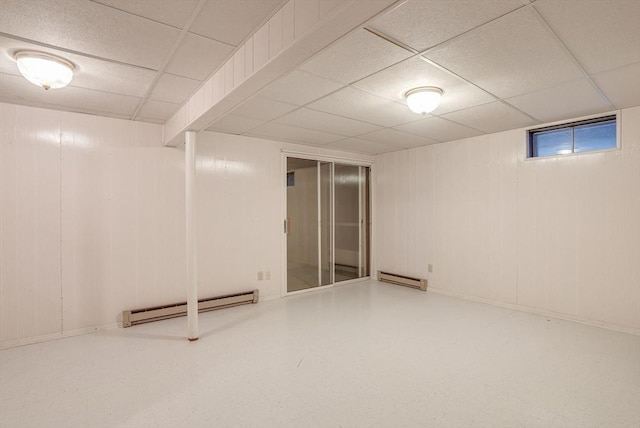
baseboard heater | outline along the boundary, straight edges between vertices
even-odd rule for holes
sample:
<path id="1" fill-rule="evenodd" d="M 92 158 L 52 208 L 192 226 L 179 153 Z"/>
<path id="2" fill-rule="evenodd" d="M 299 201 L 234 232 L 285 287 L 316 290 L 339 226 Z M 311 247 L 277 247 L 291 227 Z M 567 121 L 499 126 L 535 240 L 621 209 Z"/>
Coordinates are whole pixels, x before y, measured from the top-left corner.
<path id="1" fill-rule="evenodd" d="M 388 272 L 378 271 L 377 273 L 377 277 L 379 281 L 410 287 L 426 291 L 427 287 L 427 280 L 389 273 Z"/>
<path id="2" fill-rule="evenodd" d="M 126 311 L 123 311 L 123 327 L 129 327 L 133 325 L 151 322 L 166 319 L 183 316 L 187 315 L 187 302 L 173 304 L 146 308 Z M 256 289 L 252 291 L 210 298 L 202 299 L 198 301 L 198 313 L 236 306 L 244 304 L 257 303 L 259 299 L 259 290 Z"/>

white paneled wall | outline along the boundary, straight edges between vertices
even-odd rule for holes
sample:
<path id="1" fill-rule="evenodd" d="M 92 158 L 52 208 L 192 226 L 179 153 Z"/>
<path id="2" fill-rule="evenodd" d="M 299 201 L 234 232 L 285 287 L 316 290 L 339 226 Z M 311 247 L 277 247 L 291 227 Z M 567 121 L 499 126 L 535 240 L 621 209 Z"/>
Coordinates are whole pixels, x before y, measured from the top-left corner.
<path id="1" fill-rule="evenodd" d="M 285 177 L 282 165 L 282 151 L 303 152 L 307 154 L 352 159 L 359 161 L 371 161 L 372 157 L 365 155 L 356 155 L 327 149 L 302 146 L 254 138 L 205 131 L 198 133 L 197 154 L 199 236 L 198 234 L 200 296 L 217 295 L 260 288 L 260 299 L 279 297 L 282 292 L 283 234 Z M 271 272 L 271 280 L 257 281 L 257 271 Z"/>
<path id="2" fill-rule="evenodd" d="M 376 211 L 377 264 L 379 269 L 429 278 L 429 286 L 455 295 L 472 297 L 640 332 L 640 106 L 621 111 L 621 150 L 525 161 L 525 130 L 521 129 L 382 155 L 376 158 Z M 428 264 L 433 264 L 433 273 L 428 272 Z"/>
<path id="3" fill-rule="evenodd" d="M 184 262 L 184 204 L 178 203 L 184 199 L 183 156 L 179 151 L 163 148 L 160 126 L 106 118 L 5 104 L 1 104 L 0 186 L 0 247 L 1 339 L 3 346 L 29 338 L 91 329 L 101 326 L 116 325 L 125 307 L 156 304 L 181 297 Z"/>
<path id="4" fill-rule="evenodd" d="M 259 288 L 262 299 L 281 295 L 280 281 L 282 222 L 281 216 L 282 186 L 279 143 L 202 131 L 198 136 L 197 160 L 199 221 L 198 252 L 200 296 L 213 296 Z M 257 271 L 271 271 L 271 280 L 257 281 Z"/>
<path id="5" fill-rule="evenodd" d="M 184 151 L 163 146 L 161 126 L 130 121 L 0 103 L 0 346 L 4 347 L 117 325 L 123 310 L 186 301 L 185 276 L 185 210 Z M 281 167 L 282 149 L 342 157 L 342 152 L 209 132 L 198 133 L 197 165 L 199 201 L 199 281 L 201 298 L 259 288 L 263 299 L 281 295 L 282 237 L 282 215 L 284 184 Z M 258 281 L 256 272 L 271 271 L 271 280 Z M 360 155 L 356 159 L 370 161 L 372 157 Z"/>
<path id="6" fill-rule="evenodd" d="M 1 321 L 0 336 L 3 346 L 34 337 L 86 330 L 117 324 L 124 308 L 156 304 L 181 298 L 184 266 L 184 184 L 182 168 L 183 156 L 178 150 L 168 150 L 162 146 L 160 126 L 107 118 L 4 104 L 0 104 L 1 133 L 0 158 L 0 291 Z"/>

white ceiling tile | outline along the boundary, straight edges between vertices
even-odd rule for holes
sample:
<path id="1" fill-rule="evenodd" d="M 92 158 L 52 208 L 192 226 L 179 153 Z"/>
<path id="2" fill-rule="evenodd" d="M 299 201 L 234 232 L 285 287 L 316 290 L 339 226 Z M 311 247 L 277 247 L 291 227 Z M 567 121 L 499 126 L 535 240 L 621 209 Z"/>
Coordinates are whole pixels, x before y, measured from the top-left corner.
<path id="1" fill-rule="evenodd" d="M 524 4 L 519 0 L 457 0 L 453 1 L 431 0 L 410 0 L 373 21 L 371 26 L 415 49 L 420 51 L 433 46 L 518 8 Z"/>
<path id="2" fill-rule="evenodd" d="M 378 126 L 360 121 L 305 108 L 301 108 L 278 118 L 276 122 L 299 127 L 321 131 L 329 132 L 334 134 L 346 136 L 355 136 L 380 129 Z"/>
<path id="3" fill-rule="evenodd" d="M 70 86 L 60 89 L 54 89 L 46 91 L 29 82 L 20 76 L 0 74 L 0 99 L 6 102 L 81 112 L 111 116 L 116 115 L 130 117 L 134 111 L 141 99 L 137 97 L 115 94 Z"/>
<path id="4" fill-rule="evenodd" d="M 331 95 L 310 104 L 307 107 L 329 113 L 359 120 L 384 127 L 388 127 L 420 119 L 421 117 L 412 112 L 405 106 L 351 87 L 346 87 Z"/>
<path id="5" fill-rule="evenodd" d="M 91 89 L 107 92 L 143 97 L 155 76 L 156 72 L 143 68 L 110 62 L 75 54 L 71 54 L 29 43 L 18 41 L 5 37 L 0 37 L 0 72 L 9 74 L 20 75 L 13 54 L 19 50 L 35 50 L 48 53 L 62 57 L 72 62 L 75 66 L 73 79 L 71 84 L 76 87 Z"/>
<path id="6" fill-rule="evenodd" d="M 207 130 L 234 134 L 243 134 L 260 125 L 265 124 L 263 120 L 254 119 L 234 114 L 229 114 L 217 120 L 207 128 Z"/>
<path id="7" fill-rule="evenodd" d="M 530 115 L 544 122 L 549 122 L 603 112 L 611 109 L 586 79 L 580 79 L 554 87 L 508 99 L 506 101 Z"/>
<path id="8" fill-rule="evenodd" d="M 600 73 L 592 77 L 609 99 L 618 109 L 640 105 L 640 63 L 636 63 L 621 68 Z"/>
<path id="9" fill-rule="evenodd" d="M 318 14 L 320 19 L 321 19 L 335 9 L 343 0 L 323 0 L 319 2 L 318 7 Z"/>
<path id="10" fill-rule="evenodd" d="M 143 105 L 139 112 L 137 116 L 141 118 L 152 119 L 161 121 L 165 121 L 170 118 L 173 113 L 178 109 L 179 105 L 174 103 L 152 100 L 147 100 Z"/>
<path id="11" fill-rule="evenodd" d="M 263 89 L 260 93 L 261 96 L 272 99 L 298 105 L 304 105 L 341 88 L 345 85 L 302 71 L 296 70 L 286 76 L 275 81 Z"/>
<path id="12" fill-rule="evenodd" d="M 322 145 L 345 138 L 342 136 L 313 130 L 305 129 L 273 122 L 270 122 L 251 130 L 247 135 L 260 137 L 302 144 Z"/>
<path id="13" fill-rule="evenodd" d="M 359 138 L 365 140 L 373 142 L 407 148 L 414 148 L 436 143 L 437 141 L 427 138 L 399 131 L 389 128 L 384 129 L 360 136 Z"/>
<path id="14" fill-rule="evenodd" d="M 378 37 L 363 29 L 359 29 L 341 39 L 318 54 L 303 65 L 300 69 L 329 79 L 347 84 L 358 80 L 409 57 L 411 53 Z"/>
<path id="15" fill-rule="evenodd" d="M 330 147 L 356 153 L 376 155 L 379 154 L 402 150 L 405 148 L 399 146 L 354 138 L 350 138 L 326 145 Z"/>
<path id="16" fill-rule="evenodd" d="M 257 26 L 271 14 L 281 5 L 282 0 L 238 0 L 234 1 L 224 0 L 209 0 L 203 8 L 190 28 L 191 32 L 232 45 L 236 46 L 255 30 Z"/>
<path id="17" fill-rule="evenodd" d="M 372 142 L 391 145 L 404 148 L 409 148 L 420 147 L 426 145 L 433 144 L 439 142 L 434 140 L 420 136 L 399 131 L 392 128 L 385 128 L 369 133 L 360 135 L 356 138 Z"/>
<path id="18" fill-rule="evenodd" d="M 509 97 L 538 90 L 581 77 L 581 72 L 565 52 L 531 12 L 525 7 L 435 48 L 426 55 L 430 59 L 501 98 Z"/>
<path id="19" fill-rule="evenodd" d="M 178 38 L 179 30 L 163 24 L 155 22 L 109 7 L 94 2 L 70 0 L 43 0 L 35 1 L 13 0 L 3 0 L 0 16 L 0 26 L 2 32 L 28 39 L 45 43 L 51 46 L 60 46 L 72 50 L 154 69 L 158 69 L 166 59 L 168 50 Z"/>
<path id="20" fill-rule="evenodd" d="M 640 62 L 640 0 L 565 0 L 561 1 L 553 0 L 540 0 L 534 3 L 535 7 L 558 35 L 573 54 L 590 73 L 595 73 L 634 63 Z"/>
<path id="21" fill-rule="evenodd" d="M 166 69 L 167 72 L 178 75 L 202 81 L 206 78 L 224 62 L 230 55 L 234 47 L 191 33 L 187 33 L 182 41 L 180 46 L 172 58 L 171 62 Z"/>
<path id="22" fill-rule="evenodd" d="M 484 134 L 482 132 L 438 117 L 430 117 L 414 122 L 395 127 L 396 130 L 413 134 L 441 142 L 451 141 Z"/>
<path id="23" fill-rule="evenodd" d="M 149 97 L 150 99 L 178 104 L 182 104 L 188 97 L 192 95 L 201 83 L 200 81 L 170 74 L 164 73 L 157 82 Z"/>
<path id="24" fill-rule="evenodd" d="M 405 94 L 408 90 L 421 86 L 434 86 L 443 89 L 444 93 L 440 106 L 432 114 L 437 115 L 493 101 L 495 98 L 461 79 L 419 58 L 413 58 L 390 67 L 356 83 L 353 86 L 398 102 L 406 103 Z"/>
<path id="25" fill-rule="evenodd" d="M 538 123 L 538 122 L 516 110 L 498 101 L 447 114 L 440 116 L 442 117 L 461 124 L 490 133 L 498 132 L 510 129 L 514 129 L 529 126 Z"/>
<path id="26" fill-rule="evenodd" d="M 140 1 L 122 0 L 93 0 L 93 1 L 152 20 L 170 25 L 182 29 L 187 22 L 199 0 L 144 0 Z"/>
<path id="27" fill-rule="evenodd" d="M 276 118 L 297 108 L 297 106 L 256 96 L 245 102 L 234 110 L 233 113 L 238 115 L 260 120 L 268 121 Z"/>
<path id="28" fill-rule="evenodd" d="M 166 120 L 153 118 L 148 117 L 144 117 L 138 116 L 135 120 L 139 122 L 151 123 L 158 124 L 164 124 Z"/>

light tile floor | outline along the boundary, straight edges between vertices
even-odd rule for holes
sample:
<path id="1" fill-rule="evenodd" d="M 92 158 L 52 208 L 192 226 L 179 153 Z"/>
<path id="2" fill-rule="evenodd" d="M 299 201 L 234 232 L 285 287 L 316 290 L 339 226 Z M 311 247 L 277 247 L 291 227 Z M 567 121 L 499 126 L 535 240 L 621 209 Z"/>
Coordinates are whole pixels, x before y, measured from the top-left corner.
<path id="1" fill-rule="evenodd" d="M 201 340 L 191 343 L 184 340 L 187 319 L 181 318 L 0 351 L 0 427 L 375 427 L 640 427 L 640 337 L 392 285 L 369 281 L 200 315 Z"/>

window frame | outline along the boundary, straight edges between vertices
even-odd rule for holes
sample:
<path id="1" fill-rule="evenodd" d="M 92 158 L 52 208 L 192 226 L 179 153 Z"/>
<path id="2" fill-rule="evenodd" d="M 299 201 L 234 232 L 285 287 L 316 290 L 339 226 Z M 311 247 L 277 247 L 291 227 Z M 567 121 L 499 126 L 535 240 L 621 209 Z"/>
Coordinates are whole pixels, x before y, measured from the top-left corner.
<path id="1" fill-rule="evenodd" d="M 620 139 L 621 119 L 619 110 L 616 111 L 587 116 L 568 121 L 561 121 L 555 122 L 542 126 L 531 127 L 526 129 L 526 155 L 525 160 L 529 161 L 532 160 L 578 156 L 587 154 L 600 153 L 621 150 Z M 545 156 L 533 156 L 534 148 L 533 139 L 535 134 L 537 133 L 562 129 L 567 129 L 571 130 L 572 136 L 572 151 L 575 147 L 575 143 L 573 139 L 574 132 L 574 128 L 580 126 L 605 122 L 614 121 L 616 128 L 616 143 L 615 147 L 593 150 L 560 154 L 556 154 Z"/>

